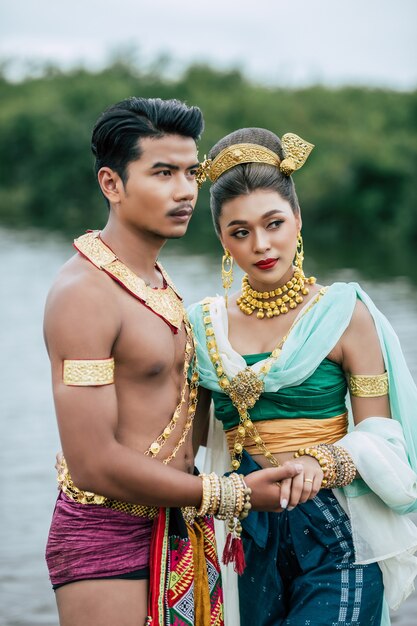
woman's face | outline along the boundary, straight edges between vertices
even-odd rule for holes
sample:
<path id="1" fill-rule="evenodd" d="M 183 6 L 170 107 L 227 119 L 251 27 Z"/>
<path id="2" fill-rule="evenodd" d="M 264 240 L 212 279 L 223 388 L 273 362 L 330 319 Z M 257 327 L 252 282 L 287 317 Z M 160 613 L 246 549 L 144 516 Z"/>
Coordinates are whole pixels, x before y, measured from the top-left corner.
<path id="1" fill-rule="evenodd" d="M 251 286 L 259 291 L 270 290 L 275 285 L 279 285 L 290 279 L 293 273 L 293 260 L 295 256 L 297 243 L 297 235 L 301 228 L 301 219 L 299 215 L 295 215 L 288 201 L 283 199 L 277 192 L 266 190 L 257 190 L 247 195 L 240 196 L 223 204 L 222 213 L 219 220 L 221 239 L 224 248 L 228 249 L 235 261 L 248 276 Z"/>

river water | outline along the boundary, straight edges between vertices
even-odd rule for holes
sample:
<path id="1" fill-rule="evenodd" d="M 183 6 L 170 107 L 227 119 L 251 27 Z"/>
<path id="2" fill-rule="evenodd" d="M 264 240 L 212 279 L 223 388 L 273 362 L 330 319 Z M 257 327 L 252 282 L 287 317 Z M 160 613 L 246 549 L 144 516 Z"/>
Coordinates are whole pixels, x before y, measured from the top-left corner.
<path id="1" fill-rule="evenodd" d="M 2 356 L 0 364 L 0 626 L 57 626 L 58 622 L 53 592 L 51 591 L 43 554 L 56 492 L 54 463 L 56 451 L 60 448 L 51 394 L 49 365 L 42 339 L 42 319 L 45 297 L 59 266 L 72 254 L 70 243 L 52 235 L 44 237 L 30 233 L 19 234 L 0 230 L 0 343 Z M 322 284 L 329 284 L 335 280 L 357 280 L 367 290 L 378 306 L 389 318 L 398 334 L 413 376 L 417 381 L 417 294 L 411 283 L 404 277 L 395 278 L 388 283 L 363 280 L 356 270 L 340 269 L 319 277 Z M 171 242 L 161 257 L 188 304 L 220 290 L 218 259 L 185 253 L 178 242 Z M 393 624 L 400 626 L 416 626 L 417 594 L 414 594 L 393 616 Z M 313 261 L 306 270 L 314 274 Z"/>

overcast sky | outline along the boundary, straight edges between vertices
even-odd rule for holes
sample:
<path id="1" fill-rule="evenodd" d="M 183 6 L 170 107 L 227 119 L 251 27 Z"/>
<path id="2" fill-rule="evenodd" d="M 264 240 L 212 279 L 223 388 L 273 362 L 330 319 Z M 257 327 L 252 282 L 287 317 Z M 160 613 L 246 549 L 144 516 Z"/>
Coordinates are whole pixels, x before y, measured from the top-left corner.
<path id="1" fill-rule="evenodd" d="M 148 62 L 161 52 L 168 53 L 176 59 L 176 68 L 198 61 L 206 61 L 220 67 L 238 66 L 249 76 L 261 82 L 294 86 L 318 82 L 332 85 L 355 84 L 410 89 L 417 88 L 417 0 L 229 0 L 115 0 L 111 3 L 104 0 L 12 0 L 0 0 L 0 59 L 11 58 L 34 61 L 47 59 L 66 67 L 79 63 L 95 68 L 103 67 L 117 49 L 135 46 L 144 61 Z"/>

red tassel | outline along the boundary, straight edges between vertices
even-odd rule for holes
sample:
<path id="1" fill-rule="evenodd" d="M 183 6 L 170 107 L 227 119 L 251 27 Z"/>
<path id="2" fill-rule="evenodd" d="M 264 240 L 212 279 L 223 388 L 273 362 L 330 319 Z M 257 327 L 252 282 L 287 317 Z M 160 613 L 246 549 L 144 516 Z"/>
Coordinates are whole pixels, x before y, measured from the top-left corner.
<path id="1" fill-rule="evenodd" d="M 226 543 L 224 548 L 222 560 L 225 565 L 233 562 L 234 570 L 239 574 L 237 575 L 242 575 L 246 566 L 245 558 L 244 554 L 243 545 L 240 537 L 234 537 L 230 531 L 227 536 Z"/>
<path id="2" fill-rule="evenodd" d="M 242 575 L 245 569 L 246 565 L 245 557 L 243 547 L 243 543 L 240 537 L 234 539 L 234 546 L 232 546 L 232 551 L 234 554 L 234 561 L 235 563 L 234 568 L 238 575 Z"/>
<path id="3" fill-rule="evenodd" d="M 225 565 L 228 565 L 232 560 L 232 543 L 233 535 L 230 531 L 227 535 L 225 544 L 223 552 L 222 561 Z"/>

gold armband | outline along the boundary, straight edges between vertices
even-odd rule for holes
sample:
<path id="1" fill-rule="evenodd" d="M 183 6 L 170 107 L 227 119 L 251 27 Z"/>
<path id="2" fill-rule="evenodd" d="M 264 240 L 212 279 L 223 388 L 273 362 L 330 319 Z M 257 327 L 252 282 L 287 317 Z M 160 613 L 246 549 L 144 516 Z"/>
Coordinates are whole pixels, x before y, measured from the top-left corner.
<path id="1" fill-rule="evenodd" d="M 378 375 L 349 375 L 349 389 L 352 396 L 359 397 L 376 397 L 383 396 L 388 394 L 388 375 L 386 371 L 384 374 Z"/>
<path id="2" fill-rule="evenodd" d="M 114 383 L 114 360 L 112 357 L 107 359 L 87 360 L 64 360 L 63 365 L 63 383 L 70 386 L 100 386 Z"/>

